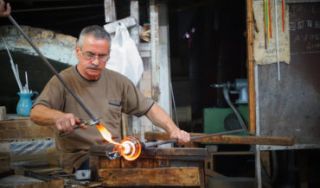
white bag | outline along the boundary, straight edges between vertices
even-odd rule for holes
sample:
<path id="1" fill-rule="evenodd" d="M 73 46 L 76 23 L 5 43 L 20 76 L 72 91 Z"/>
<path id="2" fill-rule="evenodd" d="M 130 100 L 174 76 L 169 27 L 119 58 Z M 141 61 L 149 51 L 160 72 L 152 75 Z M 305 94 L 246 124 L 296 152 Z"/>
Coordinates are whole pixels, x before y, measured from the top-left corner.
<path id="1" fill-rule="evenodd" d="M 143 62 L 141 58 L 135 43 L 131 38 L 127 29 L 124 25 L 120 23 L 116 29 L 116 32 L 114 38 L 112 39 L 111 46 L 110 58 L 106 65 L 106 68 L 113 70 L 120 73 L 128 78 L 136 85 L 137 85 L 141 77 L 144 70 L 143 67 Z"/>

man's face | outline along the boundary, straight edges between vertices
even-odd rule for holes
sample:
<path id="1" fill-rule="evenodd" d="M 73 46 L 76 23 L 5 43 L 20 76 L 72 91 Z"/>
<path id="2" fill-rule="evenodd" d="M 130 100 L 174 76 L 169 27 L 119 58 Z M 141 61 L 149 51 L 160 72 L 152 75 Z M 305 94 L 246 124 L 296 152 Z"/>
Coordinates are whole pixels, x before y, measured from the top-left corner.
<path id="1" fill-rule="evenodd" d="M 91 35 L 87 35 L 83 37 L 83 42 L 82 46 L 77 46 L 76 48 L 76 52 L 79 63 L 78 62 L 77 68 L 79 72 L 82 76 L 88 80 L 97 80 L 99 79 L 108 59 L 109 59 L 110 45 L 108 41 L 103 39 L 97 39 L 93 36 Z"/>

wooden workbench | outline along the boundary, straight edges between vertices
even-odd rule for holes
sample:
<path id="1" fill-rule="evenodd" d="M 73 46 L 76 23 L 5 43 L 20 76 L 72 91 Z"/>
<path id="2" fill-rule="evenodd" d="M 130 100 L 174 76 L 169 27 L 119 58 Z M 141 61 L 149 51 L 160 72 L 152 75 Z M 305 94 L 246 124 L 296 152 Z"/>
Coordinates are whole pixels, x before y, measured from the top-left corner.
<path id="1" fill-rule="evenodd" d="M 103 146 L 95 146 L 91 148 L 90 155 L 90 167 L 96 178 L 103 182 L 104 186 L 120 187 L 145 186 L 173 186 L 196 187 L 205 187 L 204 167 L 208 154 L 206 148 L 151 148 L 145 149 L 137 160 L 133 161 L 127 161 L 121 158 L 120 159 L 110 160 L 106 157 L 106 151 L 112 151 L 112 145 L 105 145 Z"/>

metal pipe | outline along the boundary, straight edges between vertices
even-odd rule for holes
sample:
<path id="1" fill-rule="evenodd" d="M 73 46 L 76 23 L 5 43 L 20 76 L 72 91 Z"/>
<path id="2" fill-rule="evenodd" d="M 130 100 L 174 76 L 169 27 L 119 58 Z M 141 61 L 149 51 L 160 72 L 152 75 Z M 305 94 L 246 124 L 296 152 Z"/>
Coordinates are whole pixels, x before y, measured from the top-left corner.
<path id="1" fill-rule="evenodd" d="M 278 23 L 278 9 L 277 0 L 274 0 L 275 12 L 275 28 L 276 26 L 275 31 L 276 35 L 275 39 L 276 43 L 276 55 L 277 67 L 277 71 L 278 81 L 282 80 L 281 79 L 280 63 L 279 50 L 279 40 Z"/>
<path id="2" fill-rule="evenodd" d="M 246 131 L 243 129 L 235 129 L 237 130 L 226 131 L 217 133 L 207 134 L 208 135 L 194 136 L 189 139 L 192 141 L 199 139 L 207 138 L 208 137 L 221 135 L 228 134 L 237 133 L 242 131 Z M 177 141 L 177 139 L 169 139 L 171 140 L 166 140 L 155 142 L 150 143 L 146 143 L 144 144 L 144 148 L 146 148 L 158 146 L 160 145 L 172 143 L 176 143 Z"/>
<path id="3" fill-rule="evenodd" d="M 247 130 L 247 128 L 243 119 L 238 111 L 234 106 L 231 101 L 229 95 L 229 91 L 228 87 L 224 86 L 226 87 L 223 87 L 223 94 L 226 101 L 231 108 L 235 114 L 243 130 Z"/>
<path id="4" fill-rule="evenodd" d="M 63 79 L 59 74 L 57 71 L 43 55 L 40 51 L 33 43 L 29 37 L 27 36 L 19 25 L 11 15 L 8 16 L 9 19 L 15 27 L 19 30 L 22 35 L 27 41 L 31 46 L 37 53 L 43 61 L 57 77 L 58 79 L 66 90 L 70 93 L 82 108 L 89 116 L 91 119 L 95 124 L 99 123 L 99 121 L 93 114 L 89 109 L 90 108 L 86 107 L 80 97 L 75 94 L 67 85 Z"/>

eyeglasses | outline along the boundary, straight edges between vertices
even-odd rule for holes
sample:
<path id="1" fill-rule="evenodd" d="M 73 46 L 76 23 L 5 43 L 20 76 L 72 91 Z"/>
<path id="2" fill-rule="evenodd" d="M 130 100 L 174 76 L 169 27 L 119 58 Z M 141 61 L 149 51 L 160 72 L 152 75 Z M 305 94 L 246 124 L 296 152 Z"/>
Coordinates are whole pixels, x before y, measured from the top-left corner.
<path id="1" fill-rule="evenodd" d="M 96 54 L 92 52 L 88 51 L 83 52 L 81 48 L 80 51 L 81 49 L 81 53 L 85 60 L 92 61 L 94 61 L 97 57 L 98 59 L 98 61 L 102 62 L 106 62 L 109 58 L 110 57 L 109 54 Z"/>

